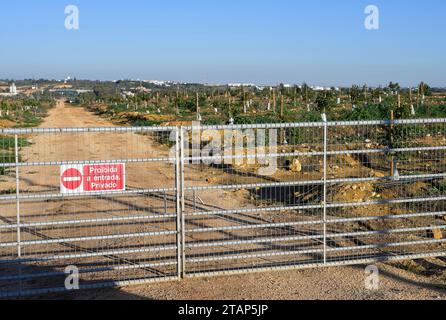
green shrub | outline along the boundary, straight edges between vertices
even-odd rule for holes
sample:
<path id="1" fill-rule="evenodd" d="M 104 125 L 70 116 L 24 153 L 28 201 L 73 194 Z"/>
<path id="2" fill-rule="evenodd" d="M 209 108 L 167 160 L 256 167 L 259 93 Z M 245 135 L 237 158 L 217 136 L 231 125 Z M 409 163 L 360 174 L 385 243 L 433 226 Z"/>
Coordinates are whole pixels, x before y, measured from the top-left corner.
<path id="1" fill-rule="evenodd" d="M 234 116 L 234 120 L 236 124 L 263 124 L 274 123 L 278 123 L 282 122 L 278 116 L 274 114 L 262 115 L 256 115 L 242 114 L 235 117 Z"/>
<path id="2" fill-rule="evenodd" d="M 350 110 L 344 110 L 339 113 L 339 117 L 344 120 L 351 121 L 363 121 L 384 120 L 388 120 L 390 116 L 390 112 L 388 107 L 383 104 L 371 104 L 366 106 L 365 105 L 359 106 L 354 109 Z"/>
<path id="3" fill-rule="evenodd" d="M 297 117 L 296 118 L 297 122 L 320 122 L 322 121 L 321 114 L 320 112 L 314 111 L 310 111 L 304 110 L 306 111 L 301 111 L 297 113 Z"/>
<path id="4" fill-rule="evenodd" d="M 4 164 L 7 163 L 15 163 L 15 154 L 10 152 L 4 152 L 0 153 L 0 163 Z M 0 167 L 0 176 L 3 175 L 5 175 L 7 168 L 3 167 Z M 20 162 L 20 159 L 19 160 Z"/>
<path id="5" fill-rule="evenodd" d="M 10 150 L 15 148 L 15 138 L 11 136 L 0 136 L 0 150 Z M 31 145 L 31 143 L 25 138 L 18 138 L 18 146 L 21 147 L 25 147 Z"/>

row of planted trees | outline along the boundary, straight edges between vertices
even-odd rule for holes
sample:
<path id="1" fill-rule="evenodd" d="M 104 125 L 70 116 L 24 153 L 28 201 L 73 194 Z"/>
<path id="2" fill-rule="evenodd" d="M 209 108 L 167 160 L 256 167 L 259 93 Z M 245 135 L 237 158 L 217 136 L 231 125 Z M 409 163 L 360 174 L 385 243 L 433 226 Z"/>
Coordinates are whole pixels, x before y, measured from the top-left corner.
<path id="1" fill-rule="evenodd" d="M 301 86 L 287 87 L 283 85 L 261 89 L 254 87 L 244 87 L 230 88 L 225 86 L 181 85 L 163 88 L 158 87 L 129 95 L 117 94 L 110 94 L 110 89 L 105 95 L 99 89 L 91 93 L 80 95 L 77 102 L 81 104 L 92 104 L 99 103 L 107 106 L 105 112 L 113 116 L 129 113 L 138 113 L 143 116 L 152 115 L 152 123 L 158 114 L 167 117 L 172 121 L 190 121 L 199 120 L 206 124 L 223 124 L 228 122 L 239 123 L 255 123 L 309 121 L 319 121 L 321 113 L 325 112 L 330 120 L 356 120 L 387 119 L 392 109 L 397 118 L 419 117 L 446 116 L 442 100 L 431 97 L 431 88 L 422 82 L 416 89 L 401 89 L 397 83 L 390 83 L 386 88 L 372 88 L 356 86 L 349 88 L 322 90 L 317 91 L 305 84 Z"/>
<path id="2" fill-rule="evenodd" d="M 15 123 L 16 126 L 34 126 L 38 125 L 46 114 L 49 108 L 53 107 L 55 104 L 54 100 L 45 98 L 41 99 L 38 99 L 26 97 L 13 97 L 15 98 L 0 99 L 0 118 Z"/>

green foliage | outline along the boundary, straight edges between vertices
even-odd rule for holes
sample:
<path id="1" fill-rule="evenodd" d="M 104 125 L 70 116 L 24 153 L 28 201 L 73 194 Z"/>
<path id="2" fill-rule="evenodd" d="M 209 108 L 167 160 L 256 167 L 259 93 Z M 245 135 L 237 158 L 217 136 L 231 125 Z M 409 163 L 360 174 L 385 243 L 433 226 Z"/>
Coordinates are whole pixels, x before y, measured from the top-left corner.
<path id="1" fill-rule="evenodd" d="M 14 97 L 3 100 L 0 101 L 0 108 L 2 111 L 2 118 L 7 119 L 10 121 L 15 122 L 17 127 L 33 127 L 37 126 L 41 123 L 42 119 L 46 114 L 48 109 L 54 106 L 54 101 L 43 98 L 36 99 L 28 97 L 24 98 L 20 96 L 18 97 Z"/>
<path id="2" fill-rule="evenodd" d="M 0 162 L 3 163 L 15 163 L 15 154 L 11 152 L 3 152 L 1 153 L 0 154 Z"/>
<path id="3" fill-rule="evenodd" d="M 417 117 L 426 118 L 431 118 L 429 117 L 436 118 L 441 118 L 446 116 L 446 104 L 434 105 L 422 104 L 424 105 L 417 106 L 416 109 L 416 115 Z"/>
<path id="4" fill-rule="evenodd" d="M 0 150 L 10 150 L 15 148 L 15 138 L 12 136 L 0 136 Z M 31 145 L 31 143 L 25 138 L 18 138 L 18 146 L 21 147 L 25 147 Z"/>
<path id="5" fill-rule="evenodd" d="M 196 100 L 192 99 L 178 99 L 177 102 L 180 111 L 184 111 L 195 112 L 196 110 Z"/>
<path id="6" fill-rule="evenodd" d="M 430 86 L 423 82 L 421 82 L 418 87 L 419 92 L 421 95 L 430 96 L 432 95 L 432 88 L 431 90 Z"/>
<path id="7" fill-rule="evenodd" d="M 10 152 L 0 152 L 0 163 L 6 164 L 7 163 L 15 163 L 15 154 Z M 5 175 L 7 171 L 7 168 L 3 167 L 0 167 L 0 176 L 3 175 Z"/>
<path id="8" fill-rule="evenodd" d="M 14 153 L 15 145 L 15 138 L 10 136 L 0 136 L 0 163 L 15 163 L 16 159 L 15 158 L 15 151 Z M 18 144 L 19 148 L 25 147 L 30 145 L 30 142 L 25 138 L 18 138 Z M 8 168 L 0 167 L 0 176 L 5 174 Z M 20 154 L 19 156 L 19 161 L 22 161 Z"/>
<path id="9" fill-rule="evenodd" d="M 363 121 L 374 120 L 382 120 L 389 119 L 390 113 L 388 108 L 383 104 L 377 105 L 376 103 L 371 105 L 366 105 L 358 106 L 354 109 L 350 110 L 343 110 L 340 114 L 340 118 L 349 121 L 358 121 L 365 120 Z"/>
<path id="10" fill-rule="evenodd" d="M 230 119 L 231 117 L 235 119 L 243 112 L 243 108 L 241 104 L 239 103 L 231 103 L 230 105 L 228 101 L 218 101 L 215 105 L 217 109 L 221 110 L 222 113 L 226 119 L 226 121 Z"/>
<path id="11" fill-rule="evenodd" d="M 350 97 L 353 104 L 357 105 L 363 102 L 363 98 L 362 91 L 357 85 L 354 85 L 350 90 Z"/>
<path id="12" fill-rule="evenodd" d="M 275 123 L 279 123 L 281 122 L 280 118 L 276 115 L 272 114 L 262 115 L 251 115 L 239 114 L 241 115 L 237 115 L 234 119 L 236 124 L 262 124 Z"/>
<path id="13" fill-rule="evenodd" d="M 329 112 L 336 105 L 335 98 L 334 94 L 330 91 L 325 92 L 324 90 L 324 92 L 320 92 L 317 96 L 315 101 L 317 106 L 316 110 L 320 113 L 325 112 Z"/>
<path id="14" fill-rule="evenodd" d="M 300 122 L 320 122 L 322 121 L 321 114 L 320 112 L 314 111 L 310 111 L 302 110 L 297 113 L 297 121 Z"/>
<path id="15" fill-rule="evenodd" d="M 34 114 L 30 111 L 25 111 L 23 114 L 23 122 L 24 122 L 23 126 L 26 127 L 35 127 L 39 125 L 41 123 L 42 119 Z"/>
<path id="16" fill-rule="evenodd" d="M 398 91 L 400 89 L 400 85 L 397 83 L 390 82 L 388 86 L 388 88 L 392 91 Z"/>
<path id="17" fill-rule="evenodd" d="M 127 118 L 131 125 L 137 127 L 160 126 L 159 125 L 162 123 L 158 121 L 148 120 L 138 116 L 128 116 Z"/>

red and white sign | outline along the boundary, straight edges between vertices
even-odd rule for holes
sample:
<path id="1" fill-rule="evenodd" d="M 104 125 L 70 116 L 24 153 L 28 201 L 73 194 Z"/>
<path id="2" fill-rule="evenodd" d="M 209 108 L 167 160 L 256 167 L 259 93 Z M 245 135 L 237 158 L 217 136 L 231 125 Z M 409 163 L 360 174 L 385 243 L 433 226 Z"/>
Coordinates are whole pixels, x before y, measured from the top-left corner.
<path id="1" fill-rule="evenodd" d="M 84 193 L 93 192 L 116 191 L 125 191 L 125 164 L 95 164 L 93 165 L 65 165 L 61 166 L 60 177 L 61 177 L 60 184 L 61 193 L 65 194 L 70 193 Z"/>
<path id="2" fill-rule="evenodd" d="M 61 185 L 64 189 L 69 190 L 75 190 L 79 188 L 82 184 L 83 179 L 82 178 L 82 173 L 76 168 L 72 167 L 62 171 L 61 174 Z"/>

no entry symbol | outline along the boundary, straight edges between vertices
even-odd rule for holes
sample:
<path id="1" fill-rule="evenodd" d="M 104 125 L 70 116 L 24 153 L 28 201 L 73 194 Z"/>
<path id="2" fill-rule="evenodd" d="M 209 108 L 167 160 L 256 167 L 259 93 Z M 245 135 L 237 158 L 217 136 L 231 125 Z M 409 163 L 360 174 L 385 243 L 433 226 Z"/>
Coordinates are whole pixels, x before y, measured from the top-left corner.
<path id="1" fill-rule="evenodd" d="M 64 187 L 69 190 L 75 190 L 79 188 L 81 186 L 83 178 L 82 179 L 82 174 L 78 169 L 74 168 L 69 168 L 62 173 L 61 178 L 61 182 Z"/>

